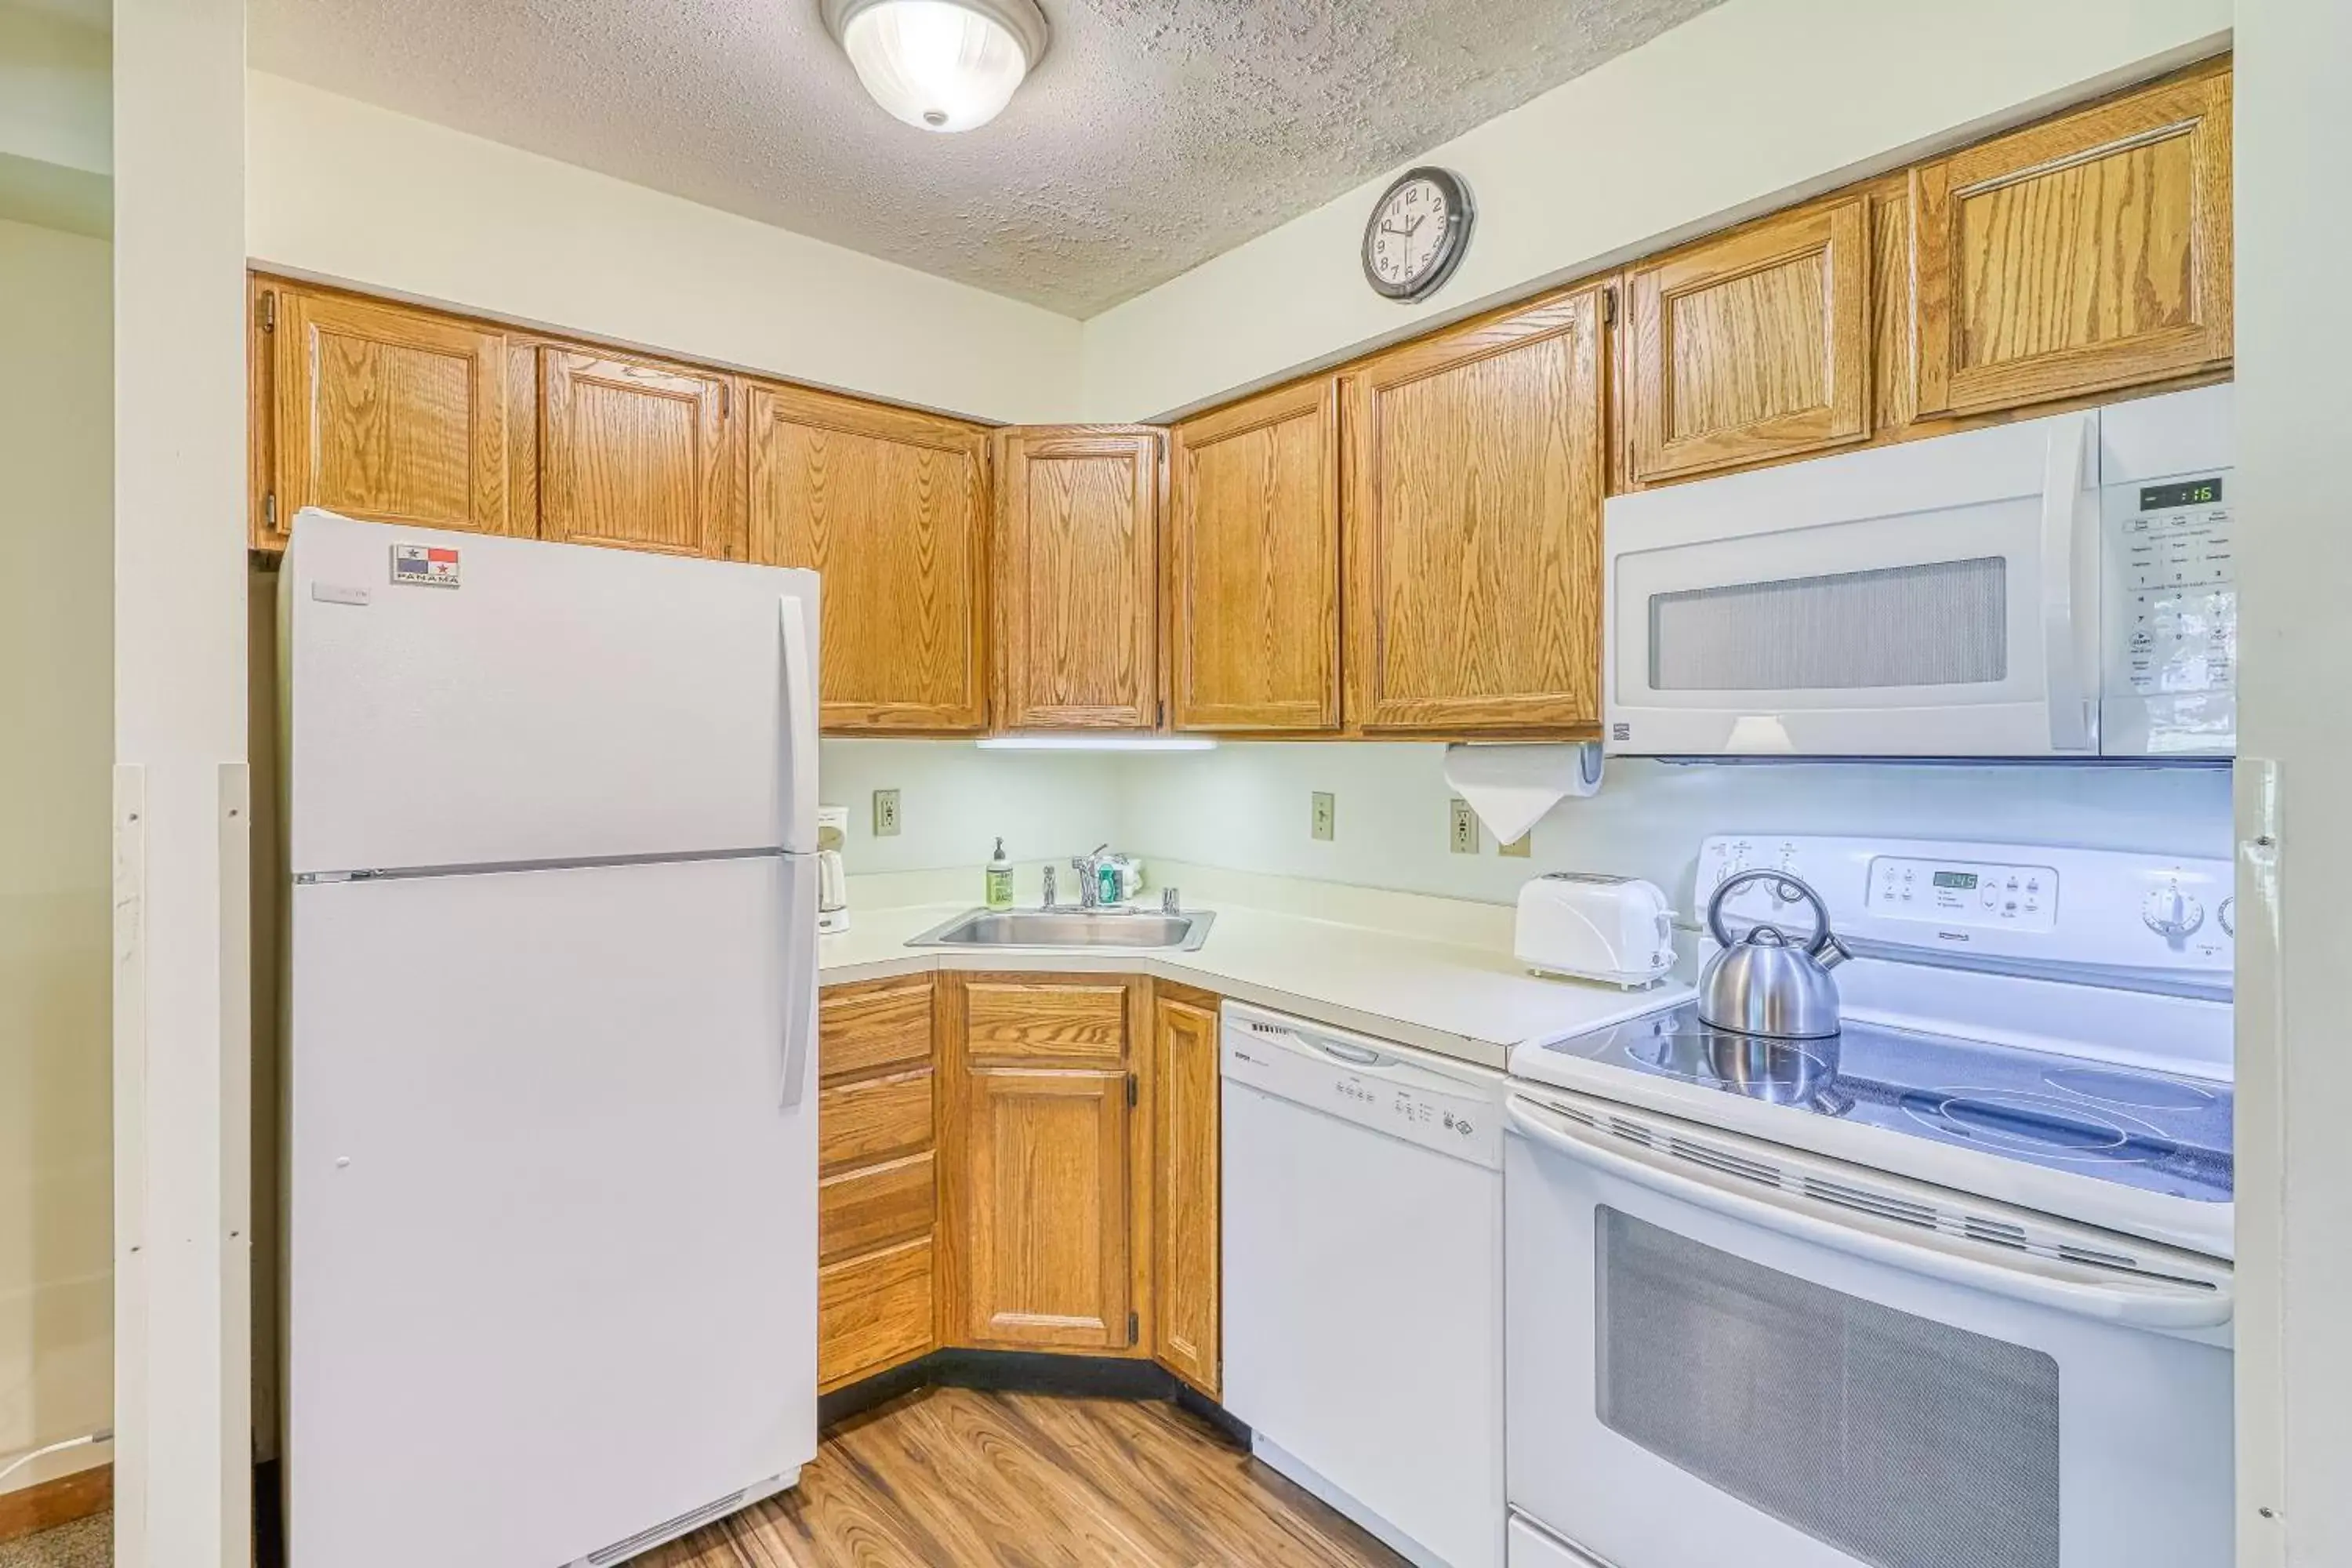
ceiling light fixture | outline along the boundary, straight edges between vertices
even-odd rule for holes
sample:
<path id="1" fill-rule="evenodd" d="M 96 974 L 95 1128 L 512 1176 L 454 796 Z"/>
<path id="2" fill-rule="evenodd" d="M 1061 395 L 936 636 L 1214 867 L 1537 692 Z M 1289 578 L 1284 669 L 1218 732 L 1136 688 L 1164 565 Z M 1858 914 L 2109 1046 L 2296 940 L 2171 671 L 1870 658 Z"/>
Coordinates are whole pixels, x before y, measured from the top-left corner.
<path id="1" fill-rule="evenodd" d="M 973 129 L 995 118 L 1045 52 L 1049 27 L 1034 0 L 821 0 L 824 23 L 845 51 L 868 93 L 895 118 L 921 129 L 948 133 Z"/>

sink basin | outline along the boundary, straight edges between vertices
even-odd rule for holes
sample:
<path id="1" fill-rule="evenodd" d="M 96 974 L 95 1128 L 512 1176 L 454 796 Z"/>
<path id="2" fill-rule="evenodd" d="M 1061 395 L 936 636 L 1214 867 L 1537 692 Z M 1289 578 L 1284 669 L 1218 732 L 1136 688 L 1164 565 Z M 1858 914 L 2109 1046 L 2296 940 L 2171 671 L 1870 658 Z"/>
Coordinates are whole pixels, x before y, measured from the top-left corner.
<path id="1" fill-rule="evenodd" d="M 910 940 L 907 946 L 1003 949 L 1106 949 L 1155 951 L 1193 951 L 1204 943 L 1214 915 L 1209 911 L 1189 911 L 1173 914 L 1140 910 L 971 910 L 956 917 Z"/>

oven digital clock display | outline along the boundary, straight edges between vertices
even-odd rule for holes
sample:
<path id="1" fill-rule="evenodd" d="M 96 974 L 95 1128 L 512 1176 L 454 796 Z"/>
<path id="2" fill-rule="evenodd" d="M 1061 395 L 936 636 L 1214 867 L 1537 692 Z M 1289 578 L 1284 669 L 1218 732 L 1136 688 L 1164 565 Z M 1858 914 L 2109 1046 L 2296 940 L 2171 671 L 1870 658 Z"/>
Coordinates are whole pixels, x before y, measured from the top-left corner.
<path id="1" fill-rule="evenodd" d="M 2222 499 L 2222 482 L 2218 477 L 2168 485 L 2141 488 L 2139 498 L 2139 509 L 2142 512 L 2172 510 L 2196 506 L 2219 504 Z"/>

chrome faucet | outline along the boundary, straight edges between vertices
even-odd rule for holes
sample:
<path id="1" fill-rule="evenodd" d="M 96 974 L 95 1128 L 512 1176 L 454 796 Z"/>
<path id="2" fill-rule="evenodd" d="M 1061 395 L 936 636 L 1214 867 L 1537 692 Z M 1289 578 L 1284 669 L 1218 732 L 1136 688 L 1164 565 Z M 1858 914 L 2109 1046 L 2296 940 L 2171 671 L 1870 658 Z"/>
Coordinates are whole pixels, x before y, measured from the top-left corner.
<path id="1" fill-rule="evenodd" d="M 1100 868 L 1102 858 L 1110 846 L 1106 841 L 1086 856 L 1071 858 L 1070 867 L 1080 875 L 1080 908 L 1093 910 L 1100 906 Z"/>

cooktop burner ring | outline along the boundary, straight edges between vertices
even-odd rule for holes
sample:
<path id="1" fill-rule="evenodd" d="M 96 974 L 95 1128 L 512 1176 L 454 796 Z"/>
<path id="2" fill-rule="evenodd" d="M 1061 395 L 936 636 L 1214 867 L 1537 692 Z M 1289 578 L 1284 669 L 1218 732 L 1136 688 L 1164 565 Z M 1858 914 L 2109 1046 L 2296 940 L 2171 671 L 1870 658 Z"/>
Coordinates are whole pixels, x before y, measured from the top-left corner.
<path id="1" fill-rule="evenodd" d="M 2120 1068 L 2090 1067 L 2053 1068 L 2042 1075 L 2042 1083 L 2066 1095 L 2106 1105 L 2157 1111 L 2198 1111 L 2217 1104 L 2219 1094 L 2196 1084 Z"/>
<path id="2" fill-rule="evenodd" d="M 2162 1136 L 2158 1130 L 2129 1116 L 2090 1114 L 2079 1101 L 2017 1090 L 1979 1087 L 1906 1091 L 1899 1096 L 1900 1108 L 1916 1123 L 1937 1135 L 2000 1152 L 2026 1153 L 2044 1163 L 2073 1161 L 2086 1163 L 2141 1163 L 2154 1156 L 2140 1141 Z"/>

